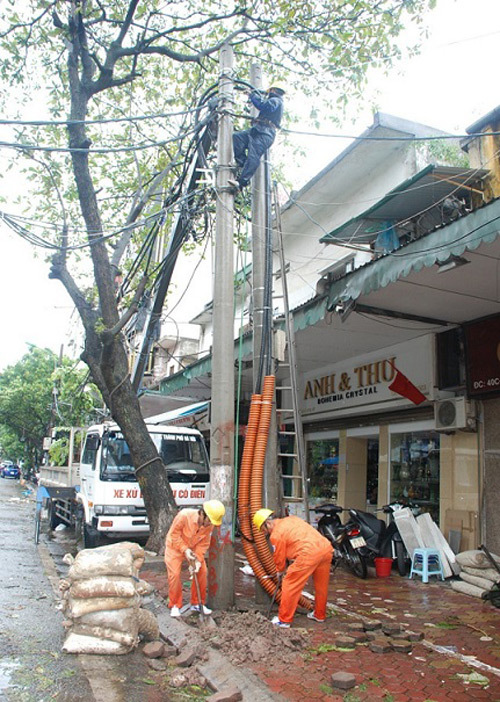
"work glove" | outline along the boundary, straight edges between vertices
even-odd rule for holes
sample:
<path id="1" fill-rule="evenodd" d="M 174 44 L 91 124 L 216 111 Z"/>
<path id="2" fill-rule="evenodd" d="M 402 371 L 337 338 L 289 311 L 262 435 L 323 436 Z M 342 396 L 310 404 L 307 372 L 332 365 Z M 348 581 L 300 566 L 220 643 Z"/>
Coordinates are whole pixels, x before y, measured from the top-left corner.
<path id="1" fill-rule="evenodd" d="M 196 557 L 195 553 L 189 548 L 187 548 L 184 553 L 185 556 L 187 560 L 191 563 L 195 562 L 197 560 Z"/>
<path id="2" fill-rule="evenodd" d="M 201 568 L 201 562 L 198 560 L 194 561 L 196 562 L 190 564 L 188 568 L 189 572 L 191 576 L 198 573 Z"/>

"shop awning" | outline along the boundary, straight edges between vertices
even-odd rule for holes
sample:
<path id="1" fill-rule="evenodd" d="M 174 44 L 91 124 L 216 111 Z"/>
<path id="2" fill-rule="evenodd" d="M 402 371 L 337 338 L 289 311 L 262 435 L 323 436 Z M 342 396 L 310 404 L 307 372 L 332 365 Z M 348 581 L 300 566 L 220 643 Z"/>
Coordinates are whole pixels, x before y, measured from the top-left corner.
<path id="1" fill-rule="evenodd" d="M 481 244 L 494 242 L 500 234 L 500 198 L 452 223 L 356 270 L 331 285 L 329 290 L 327 307 L 330 311 L 337 303 L 357 299 L 361 296 L 378 290 L 425 267 L 429 267 L 439 262 L 443 263 L 453 256 L 460 256 L 467 251 L 475 251 Z"/>
<path id="2" fill-rule="evenodd" d="M 196 403 L 173 410 L 145 418 L 146 424 L 167 424 L 190 417 L 208 409 L 209 401 L 205 401 Z"/>
<path id="3" fill-rule="evenodd" d="M 432 211 L 450 197 L 458 198 L 474 189 L 474 185 L 487 174 L 485 170 L 438 166 L 431 164 L 396 187 L 371 207 L 321 238 L 320 243 L 338 244 L 347 243 L 365 245 L 375 240 L 384 222 L 392 222 L 397 226 L 425 213 L 429 216 Z M 439 217 L 439 210 L 435 210 L 435 215 Z"/>

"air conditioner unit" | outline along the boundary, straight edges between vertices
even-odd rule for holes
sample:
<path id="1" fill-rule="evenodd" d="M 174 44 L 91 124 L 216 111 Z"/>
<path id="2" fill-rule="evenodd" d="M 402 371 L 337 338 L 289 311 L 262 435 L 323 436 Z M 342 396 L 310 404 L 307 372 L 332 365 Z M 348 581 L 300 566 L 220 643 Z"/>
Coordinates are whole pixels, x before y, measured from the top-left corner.
<path id="1" fill-rule="evenodd" d="M 475 406 L 473 402 L 467 401 L 465 397 L 455 397 L 435 402 L 434 406 L 435 424 L 436 430 L 441 431 L 452 431 L 460 429 L 465 430 L 472 431 L 476 429 Z"/>

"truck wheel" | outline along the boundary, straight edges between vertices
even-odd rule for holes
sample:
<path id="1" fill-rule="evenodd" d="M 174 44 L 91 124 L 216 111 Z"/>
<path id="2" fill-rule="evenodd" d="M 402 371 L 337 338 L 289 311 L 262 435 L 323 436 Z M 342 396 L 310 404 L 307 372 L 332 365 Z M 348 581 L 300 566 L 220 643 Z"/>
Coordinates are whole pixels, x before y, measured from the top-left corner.
<path id="1" fill-rule="evenodd" d="M 80 507 L 77 512 L 75 525 L 76 537 L 82 548 L 87 549 L 94 548 L 99 545 L 99 533 L 94 529 L 86 524 L 85 519 L 85 513 L 83 507 Z"/>
<path id="2" fill-rule="evenodd" d="M 48 525 L 50 530 L 54 530 L 62 521 L 60 517 L 56 515 L 56 510 L 57 502 L 50 500 L 48 508 Z"/>

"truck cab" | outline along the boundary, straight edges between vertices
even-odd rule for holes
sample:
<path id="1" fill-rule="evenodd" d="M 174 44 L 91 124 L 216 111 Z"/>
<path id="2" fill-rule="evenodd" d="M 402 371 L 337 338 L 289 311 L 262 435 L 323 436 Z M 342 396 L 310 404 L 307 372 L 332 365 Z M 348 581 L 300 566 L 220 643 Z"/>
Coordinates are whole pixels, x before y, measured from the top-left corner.
<path id="1" fill-rule="evenodd" d="M 101 535 L 123 538 L 148 535 L 149 527 L 146 510 L 127 442 L 116 424 L 103 423 L 89 427 L 83 437 L 79 467 L 76 472 L 70 458 L 64 474 L 64 467 L 58 467 L 56 483 L 53 467 L 49 465 L 42 472 L 43 484 L 49 497 L 50 522 L 53 528 L 60 522 L 73 524 L 80 533 L 85 548 L 97 546 Z M 209 497 L 210 483 L 209 459 L 202 435 L 198 430 L 184 427 L 147 425 L 151 437 L 164 464 L 176 503 L 180 506 L 200 506 Z"/>

